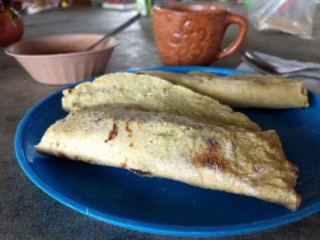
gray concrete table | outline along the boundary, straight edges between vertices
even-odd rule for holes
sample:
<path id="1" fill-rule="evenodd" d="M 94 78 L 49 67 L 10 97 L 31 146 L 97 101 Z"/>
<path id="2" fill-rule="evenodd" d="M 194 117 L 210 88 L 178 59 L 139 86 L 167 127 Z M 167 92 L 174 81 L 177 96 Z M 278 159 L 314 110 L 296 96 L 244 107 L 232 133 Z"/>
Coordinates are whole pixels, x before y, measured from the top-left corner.
<path id="1" fill-rule="evenodd" d="M 7 56 L 1 50 L 0 55 L 0 111 L 2 115 L 0 121 L 0 239 L 124 239 L 181 239 L 142 233 L 127 230 L 99 222 L 74 211 L 59 203 L 40 190 L 28 179 L 19 166 L 15 158 L 13 144 L 15 130 L 18 123 L 24 114 L 34 103 L 47 94 L 61 87 L 58 86 L 47 86 L 36 83 L 31 78 L 18 64 L 15 60 Z M 24 38 L 35 37 L 52 34 L 79 32 L 103 33 L 117 26 L 127 18 L 128 13 L 110 11 L 86 7 L 88 8 L 74 8 L 62 11 L 52 11 L 26 17 L 25 22 L 26 30 Z M 214 66 L 234 68 L 241 62 L 242 49 L 249 48 L 283 57 L 315 62 L 319 61 L 320 27 L 320 11 L 317 12 L 314 30 L 314 40 L 305 40 L 284 34 L 274 33 L 260 33 L 251 28 L 245 44 L 239 52 L 228 59 L 216 62 Z M 161 65 L 153 41 L 151 19 L 142 19 L 140 23 L 136 23 L 118 36 L 122 44 L 115 51 L 106 72 L 110 72 L 132 68 L 147 67 Z M 306 239 L 311 240 L 320 239 L 320 212 L 297 222 L 271 230 L 237 237 L 229 237 L 223 239 Z M 310 90 L 320 92 L 320 81 L 311 81 L 307 83 Z M 231 41 L 235 33 L 236 28 L 231 28 L 226 35 L 225 42 Z"/>

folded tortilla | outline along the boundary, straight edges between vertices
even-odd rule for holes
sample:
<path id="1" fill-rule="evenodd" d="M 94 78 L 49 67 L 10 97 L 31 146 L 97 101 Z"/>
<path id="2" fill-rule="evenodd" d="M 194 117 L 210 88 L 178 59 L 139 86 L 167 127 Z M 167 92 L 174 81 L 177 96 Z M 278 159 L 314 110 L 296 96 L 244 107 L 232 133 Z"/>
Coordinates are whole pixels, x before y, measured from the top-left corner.
<path id="1" fill-rule="evenodd" d="M 157 112 L 165 112 L 188 117 L 203 122 L 221 126 L 228 129 L 233 129 L 238 131 L 241 129 L 255 131 L 260 131 L 259 126 L 248 119 L 244 114 L 233 111 L 230 107 L 221 104 L 217 101 L 209 97 L 196 93 L 185 87 L 174 85 L 167 81 L 156 77 L 126 73 L 116 73 L 114 74 L 108 74 L 98 78 L 92 82 L 86 82 L 78 85 L 73 89 L 67 89 L 63 91 L 62 106 L 67 111 L 74 111 L 85 108 L 106 105 L 117 105 L 121 104 L 128 105 L 142 109 Z"/>
<path id="2" fill-rule="evenodd" d="M 220 77 L 219 75 L 207 72 L 195 71 L 190 71 L 192 72 L 188 72 L 187 74 L 192 76 L 203 77 L 209 79 L 213 78 L 214 77 Z"/>
<path id="3" fill-rule="evenodd" d="M 279 139 L 275 131 L 255 132 L 229 131 L 220 127 L 203 124 L 187 118 L 165 113 L 153 112 L 117 106 L 91 108 L 72 112 L 65 118 L 56 122 L 45 133 L 36 149 L 41 152 L 96 164 L 125 168 L 144 176 L 156 176 L 175 180 L 203 188 L 220 190 L 254 197 L 271 202 L 283 205 L 292 210 L 296 210 L 300 203 L 301 199 L 294 189 L 296 184 L 297 174 L 296 167 L 285 158 Z"/>
<path id="4" fill-rule="evenodd" d="M 143 71 L 138 74 L 142 74 L 159 77 L 175 84 L 184 86 L 189 88 L 196 92 L 206 95 L 215 99 L 222 103 L 233 107 L 256 108 L 296 108 L 309 107 L 307 92 L 305 86 L 300 82 L 288 79 L 283 77 L 272 75 L 244 74 L 231 75 L 227 77 L 218 77 L 214 74 L 210 76 L 210 73 L 193 72 L 189 74 L 183 74 L 161 71 Z"/>

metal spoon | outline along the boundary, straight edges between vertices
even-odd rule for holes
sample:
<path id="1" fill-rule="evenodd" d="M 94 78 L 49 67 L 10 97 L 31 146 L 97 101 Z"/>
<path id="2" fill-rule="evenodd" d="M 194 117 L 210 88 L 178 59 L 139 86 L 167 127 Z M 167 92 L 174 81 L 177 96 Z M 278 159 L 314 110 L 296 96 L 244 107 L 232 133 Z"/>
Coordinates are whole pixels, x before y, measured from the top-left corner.
<path id="1" fill-rule="evenodd" d="M 91 50 L 104 41 L 109 38 L 113 36 L 114 36 L 122 31 L 128 27 L 133 23 L 139 19 L 141 15 L 139 14 L 136 15 L 121 25 L 117 28 L 112 31 L 113 32 L 108 33 L 102 38 L 93 44 L 84 49 L 84 51 L 88 51 Z"/>
<path id="2" fill-rule="evenodd" d="M 280 72 L 277 67 L 273 65 L 268 63 L 268 62 L 261 58 L 251 50 L 246 50 L 244 54 L 245 58 L 252 63 L 263 70 L 268 72 L 272 74 L 278 74 L 282 75 L 289 74 L 295 75 L 296 73 L 298 74 L 299 72 L 308 70 L 309 71 L 320 71 L 320 68 L 314 67 L 308 67 L 304 66 L 300 67 L 299 68 L 294 70 L 282 71 Z"/>
<path id="3" fill-rule="evenodd" d="M 252 51 L 250 50 L 246 50 L 244 54 L 244 60 L 250 64 L 251 66 L 254 65 L 255 69 L 258 68 L 260 72 L 263 71 L 261 72 L 272 74 L 279 74 L 279 73 L 275 67 L 262 59 L 258 56 Z"/>
<path id="4" fill-rule="evenodd" d="M 269 74 L 280 75 L 286 77 L 301 78 L 309 78 L 317 80 L 320 80 L 320 78 L 311 74 L 307 74 L 303 71 L 307 69 L 305 67 L 303 70 L 287 72 L 286 73 L 278 72 L 276 68 L 263 60 L 255 54 L 251 52 L 247 51 L 246 51 L 244 56 L 242 58 L 243 61 L 252 68 L 258 72 L 264 74 Z"/>

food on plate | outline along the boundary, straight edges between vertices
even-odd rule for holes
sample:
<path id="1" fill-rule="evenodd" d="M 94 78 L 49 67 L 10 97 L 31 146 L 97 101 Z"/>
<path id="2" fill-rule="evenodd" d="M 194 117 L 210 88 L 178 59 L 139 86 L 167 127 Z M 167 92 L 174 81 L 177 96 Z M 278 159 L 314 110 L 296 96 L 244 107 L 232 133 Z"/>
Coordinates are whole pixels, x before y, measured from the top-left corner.
<path id="1" fill-rule="evenodd" d="M 285 158 L 278 135 L 274 130 L 262 131 L 258 125 L 252 122 L 244 115 L 239 113 L 211 98 L 192 91 L 195 82 L 205 83 L 210 82 L 245 82 L 248 93 L 248 84 L 283 84 L 288 81 L 278 78 L 261 78 L 245 74 L 246 80 L 237 80 L 240 76 L 236 75 L 225 78 L 202 72 L 191 72 L 185 75 L 155 71 L 137 74 L 125 73 L 108 74 L 94 80 L 63 91 L 62 106 L 70 114 L 49 127 L 36 148 L 40 152 L 95 164 L 124 168 L 141 175 L 167 178 L 203 188 L 219 190 L 255 197 L 267 201 L 283 205 L 292 210 L 296 210 L 300 204 L 301 198 L 294 190 L 297 178 L 297 168 Z"/>
<path id="2" fill-rule="evenodd" d="M 305 86 L 300 82 L 288 79 L 283 77 L 272 75 L 244 74 L 230 75 L 227 77 L 223 77 L 208 73 L 198 72 L 194 72 L 186 74 L 181 74 L 163 71 L 142 71 L 138 73 L 162 78 L 175 84 L 184 86 L 191 89 L 196 92 L 209 96 L 224 104 L 234 107 L 239 107 L 272 108 L 296 108 L 309 107 L 307 92 Z"/>
<path id="3" fill-rule="evenodd" d="M 189 89 L 182 86 L 175 85 L 161 78 L 144 75 L 140 75 L 129 73 L 116 73 L 104 75 L 91 82 L 86 82 L 78 85 L 72 89 L 67 89 L 63 91 L 62 106 L 67 111 L 74 111 L 95 106 L 110 105 L 128 105 L 149 111 L 170 113 L 191 118 L 198 121 L 223 127 L 227 129 L 240 130 L 260 131 L 260 127 L 248 119 L 244 114 L 234 111 L 228 106 L 221 104 L 217 101 L 211 98 L 194 92 Z"/>
<path id="4" fill-rule="evenodd" d="M 296 210 L 300 203 L 301 199 L 294 189 L 296 184 L 297 174 L 296 167 L 285 158 L 279 138 L 275 131 L 231 131 L 221 127 L 205 124 L 193 119 L 164 112 L 144 111 L 134 107 L 118 106 L 114 104 L 108 106 L 92 107 L 70 112 L 67 117 L 50 126 L 36 147 L 38 151 L 85 162 L 128 169 L 140 175 L 161 177 L 175 180 L 203 188 L 220 190 L 254 197 L 271 202 L 283 205 L 292 210 Z M 164 90 L 160 88 L 163 97 L 167 96 Z M 97 95 L 88 95 L 87 100 L 94 96 L 101 97 Z M 96 91 L 97 89 L 87 88 L 87 91 Z M 104 93 L 112 93 L 112 88 Z M 116 98 L 121 94 L 111 95 Z M 161 80 L 148 79 L 157 82 Z M 129 90 L 123 90 L 123 95 Z M 105 82 L 101 78 L 98 82 Z M 113 91 L 119 90 L 116 86 Z M 157 90 L 159 85 L 154 86 Z M 138 95 L 143 93 L 138 91 Z M 148 95 L 143 95 L 145 99 Z"/>
<path id="5" fill-rule="evenodd" d="M 196 76 L 200 76 L 202 77 L 211 79 L 213 77 L 219 77 L 219 75 L 208 72 L 198 71 L 191 71 L 187 73 L 187 75 Z"/>

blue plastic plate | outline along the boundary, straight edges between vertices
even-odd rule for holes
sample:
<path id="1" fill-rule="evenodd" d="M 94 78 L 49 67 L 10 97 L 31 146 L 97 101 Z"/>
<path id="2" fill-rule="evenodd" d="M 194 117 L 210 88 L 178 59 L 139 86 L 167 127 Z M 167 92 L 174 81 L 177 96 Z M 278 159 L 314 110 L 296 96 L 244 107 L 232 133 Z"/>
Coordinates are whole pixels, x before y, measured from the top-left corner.
<path id="1" fill-rule="evenodd" d="M 99 166 L 38 154 L 34 149 L 34 145 L 38 143 L 47 128 L 58 119 L 63 118 L 66 114 L 61 107 L 61 89 L 45 97 L 31 108 L 22 119 L 18 127 L 15 138 L 15 145 L 16 155 L 21 166 L 28 177 L 41 189 L 55 199 L 73 209 L 84 214 L 107 223 L 135 230 L 158 234 L 188 236 L 224 236 L 242 234 L 273 228 L 300 219 L 318 211 L 320 207 L 320 111 L 320 96 L 310 93 L 311 106 L 307 109 L 287 110 L 261 110 L 257 109 L 247 110 L 237 109 L 246 114 L 264 129 L 276 129 L 281 138 L 286 156 L 299 167 L 300 171 L 297 188 L 303 199 L 301 207 L 295 212 L 291 212 L 284 207 L 269 203 L 253 198 L 217 191 L 201 189 L 167 179 L 141 177 L 123 169 Z M 243 73 L 235 70 L 200 67 L 160 67 L 156 69 L 180 72 L 185 72 L 197 70 L 206 71 L 223 75 Z"/>

